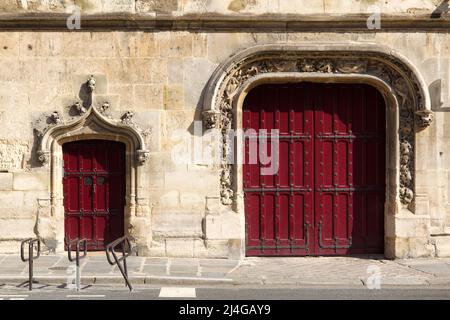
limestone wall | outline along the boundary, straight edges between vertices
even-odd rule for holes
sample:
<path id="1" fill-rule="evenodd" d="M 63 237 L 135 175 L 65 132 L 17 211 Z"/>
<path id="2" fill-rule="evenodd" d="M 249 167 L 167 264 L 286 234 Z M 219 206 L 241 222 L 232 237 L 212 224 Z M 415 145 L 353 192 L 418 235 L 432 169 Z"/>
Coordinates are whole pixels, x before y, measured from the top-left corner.
<path id="1" fill-rule="evenodd" d="M 63 12 L 68 8 L 77 5 L 84 13 L 105 13 L 118 12 L 141 13 L 172 13 L 177 15 L 184 14 L 201 14 L 208 13 L 231 14 L 269 14 L 273 13 L 290 14 L 321 14 L 328 13 L 332 14 L 367 13 L 371 6 L 377 6 L 384 14 L 430 14 L 443 2 L 439 0 L 378 0 L 299 0 L 3 0 L 0 4 L 0 10 L 6 12 Z"/>
<path id="2" fill-rule="evenodd" d="M 198 163 L 179 163 L 171 154 L 180 141 L 180 130 L 190 137 L 194 137 L 194 120 L 201 120 L 201 98 L 207 82 L 215 68 L 228 57 L 241 50 L 257 44 L 280 43 L 346 42 L 350 41 L 375 43 L 393 48 L 406 57 L 419 69 L 428 85 L 432 85 L 432 104 L 435 111 L 435 120 L 430 127 L 417 135 L 416 167 L 417 213 L 423 220 L 417 230 L 399 222 L 393 232 L 404 241 L 405 256 L 450 255 L 450 115 L 449 111 L 450 73 L 450 36 L 446 33 L 414 33 L 390 32 L 364 33 L 274 33 L 165 31 L 157 32 L 116 31 L 92 32 L 82 30 L 78 32 L 13 31 L 0 33 L 0 171 L 0 252 L 17 252 L 19 240 L 33 235 L 40 209 L 49 197 L 50 179 L 48 171 L 39 164 L 36 158 L 37 138 L 33 131 L 45 117 L 55 110 L 67 117 L 68 108 L 78 97 L 81 83 L 92 73 L 98 80 L 96 102 L 110 101 L 111 116 L 118 118 L 127 110 L 132 110 L 139 125 L 152 131 L 148 147 L 151 152 L 148 167 L 153 237 L 152 255 L 227 257 L 241 254 L 244 228 L 242 218 L 226 207 L 219 204 L 219 179 L 217 166 Z M 26 2 L 29 10 L 59 10 L 59 1 L 2 1 L 3 10 L 13 10 Z M 208 1 L 208 10 L 229 13 L 231 2 L 239 9 L 239 1 Z M 402 1 L 402 5 L 393 7 L 402 12 L 419 5 L 432 10 L 434 1 Z M 337 4 L 345 1 L 319 1 L 321 6 L 300 6 L 309 10 L 341 10 Z M 167 1 L 176 9 L 186 12 L 193 10 L 200 1 Z M 241 1 L 249 4 L 243 10 L 255 12 L 263 10 L 265 1 Z M 108 1 L 83 1 L 83 5 L 96 2 L 95 10 L 106 10 Z M 277 10 L 292 10 L 286 3 L 303 1 L 280 1 Z M 136 8 L 154 5 L 157 1 L 137 1 Z M 353 10 L 364 10 L 364 6 L 370 3 L 387 1 L 360 1 L 360 6 L 354 6 Z M 436 236 L 430 239 L 429 232 Z"/>

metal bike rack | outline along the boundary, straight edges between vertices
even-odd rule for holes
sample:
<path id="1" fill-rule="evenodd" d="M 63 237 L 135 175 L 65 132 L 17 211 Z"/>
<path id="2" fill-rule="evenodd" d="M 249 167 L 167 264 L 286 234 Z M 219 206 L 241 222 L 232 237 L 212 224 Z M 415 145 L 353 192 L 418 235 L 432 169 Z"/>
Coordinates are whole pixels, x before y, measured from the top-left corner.
<path id="1" fill-rule="evenodd" d="M 70 262 L 76 262 L 76 290 L 80 292 L 81 283 L 81 279 L 80 281 L 81 276 L 80 267 L 80 260 L 86 257 L 87 255 L 87 239 L 83 239 L 75 238 L 77 239 L 70 240 L 67 245 L 68 249 L 68 258 Z M 73 244 L 75 244 L 76 242 L 76 255 L 74 259 L 72 256 L 72 251 L 71 249 Z M 80 246 L 82 242 L 83 244 L 84 251 L 82 256 L 80 256 Z"/>
<path id="2" fill-rule="evenodd" d="M 32 290 L 33 280 L 33 261 L 39 258 L 40 256 L 41 245 L 40 244 L 40 240 L 38 239 L 29 238 L 21 242 L 21 259 L 24 263 L 28 261 L 29 265 L 29 288 L 30 292 Z M 25 246 L 28 242 L 28 258 L 25 258 Z M 34 255 L 34 247 L 36 243 L 37 245 L 37 253 L 35 257 Z"/>
<path id="3" fill-rule="evenodd" d="M 109 244 L 106 248 L 106 253 L 107 259 L 110 265 L 117 265 L 124 278 L 125 282 L 131 292 L 133 289 L 128 278 L 127 266 L 126 262 L 126 258 L 132 254 L 133 252 L 130 241 L 127 236 L 119 238 Z M 122 257 L 118 258 L 115 251 L 116 247 L 121 245 L 121 249 Z M 120 263 L 123 260 L 123 268 Z M 114 261 L 111 258 L 110 254 L 112 254 Z"/>

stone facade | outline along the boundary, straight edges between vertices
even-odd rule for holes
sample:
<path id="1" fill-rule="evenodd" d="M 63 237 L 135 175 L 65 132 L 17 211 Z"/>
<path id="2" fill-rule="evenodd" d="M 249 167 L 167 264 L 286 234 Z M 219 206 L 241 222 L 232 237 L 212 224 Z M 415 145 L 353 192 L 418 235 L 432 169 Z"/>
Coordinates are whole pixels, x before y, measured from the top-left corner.
<path id="1" fill-rule="evenodd" d="M 204 128 L 240 127 L 239 121 L 224 125 L 223 119 L 239 111 L 245 92 L 251 89 L 251 83 L 299 79 L 303 77 L 338 79 L 348 75 L 353 80 L 373 82 L 398 111 L 406 104 L 409 114 L 390 113 L 388 176 L 388 193 L 385 217 L 385 255 L 389 257 L 450 257 L 450 154 L 450 115 L 448 111 L 450 87 L 450 29 L 437 29 L 434 14 L 442 25 L 449 22 L 441 0 L 386 1 L 226 0 L 209 1 L 197 0 L 150 1 L 138 0 L 74 0 L 7 0 L 0 3 L 0 25 L 7 25 L 10 29 L 0 34 L 0 203 L 0 252 L 17 252 L 21 240 L 39 235 L 48 251 L 62 250 L 63 218 L 61 174 L 58 166 L 61 156 L 60 144 L 80 138 L 113 137 L 127 144 L 129 186 L 127 196 L 126 227 L 142 255 L 228 258 L 244 256 L 245 226 L 239 168 L 207 163 L 197 159 L 189 162 L 178 161 L 173 155 L 176 148 L 184 148 L 183 139 L 195 139 L 195 124 L 203 120 Z M 378 6 L 381 12 L 381 30 L 368 30 L 365 23 L 372 6 Z M 80 29 L 67 31 L 65 21 L 75 7 L 81 10 Z M 319 20 L 321 31 L 293 23 L 303 19 Z M 433 28 L 414 32 L 415 20 L 432 22 Z M 293 58 L 310 62 L 314 66 L 289 66 Z M 333 60 L 332 69 L 321 69 L 316 66 L 325 59 Z M 381 63 L 379 71 L 369 72 L 365 63 L 374 64 Z M 260 65 L 250 65 L 264 60 L 273 63 L 263 72 Z M 48 27 L 39 29 L 29 27 L 40 21 Z M 134 25 L 121 22 L 138 18 Z M 262 29 L 251 30 L 252 22 Z M 102 23 L 110 27 L 108 32 L 101 28 Z M 251 59 L 250 64 L 244 67 L 244 59 Z M 334 26 L 345 29 L 335 33 Z M 228 102 L 230 110 L 225 110 L 223 104 Z"/>

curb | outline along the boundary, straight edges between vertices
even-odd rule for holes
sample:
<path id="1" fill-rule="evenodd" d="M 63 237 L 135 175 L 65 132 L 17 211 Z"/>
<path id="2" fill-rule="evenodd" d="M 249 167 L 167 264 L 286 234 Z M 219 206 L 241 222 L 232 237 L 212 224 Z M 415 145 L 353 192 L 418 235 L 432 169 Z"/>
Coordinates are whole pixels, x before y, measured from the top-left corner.
<path id="1" fill-rule="evenodd" d="M 137 285 L 180 285 L 195 286 L 224 285 L 237 287 L 242 286 L 253 286 L 264 287 L 279 286 L 302 287 L 320 287 L 329 286 L 346 288 L 355 287 L 366 287 L 366 281 L 359 280 L 354 282 L 352 281 L 343 282 L 327 281 L 320 282 L 307 279 L 303 280 L 289 281 L 279 281 L 256 279 L 207 278 L 191 277 L 156 276 L 131 276 L 129 279 L 132 284 Z M 381 282 L 381 287 L 409 287 L 420 286 L 427 288 L 438 286 L 450 286 L 450 282 L 446 279 L 448 281 L 441 281 L 437 279 L 433 281 L 406 279 L 387 279 Z M 124 279 L 120 276 L 81 276 L 81 283 L 84 285 L 120 285 L 124 284 Z M 46 285 L 63 285 L 67 283 L 67 276 L 34 276 L 35 284 Z M 18 286 L 21 285 L 25 286 L 28 282 L 28 277 L 12 276 L 0 276 L 0 290 L 2 284 Z"/>
<path id="2" fill-rule="evenodd" d="M 132 276 L 128 279 L 132 284 L 141 285 L 218 285 L 222 285 L 226 284 L 230 285 L 234 284 L 233 280 L 228 278 L 207 278 L 185 277 L 157 276 Z M 81 276 L 81 283 L 84 285 L 88 285 L 103 284 L 108 285 L 115 284 L 124 284 L 124 281 L 123 277 L 108 276 Z M 36 284 L 62 285 L 67 283 L 68 277 L 66 276 L 35 276 L 34 280 Z M 0 284 L 18 285 L 28 283 L 28 277 L 4 276 L 0 278 Z"/>

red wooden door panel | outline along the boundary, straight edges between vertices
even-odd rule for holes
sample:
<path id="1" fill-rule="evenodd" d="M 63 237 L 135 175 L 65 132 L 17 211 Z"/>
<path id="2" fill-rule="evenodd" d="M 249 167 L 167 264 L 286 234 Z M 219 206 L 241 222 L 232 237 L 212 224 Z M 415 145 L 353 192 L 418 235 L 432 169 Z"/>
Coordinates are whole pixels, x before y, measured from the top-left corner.
<path id="1" fill-rule="evenodd" d="M 65 215 L 65 241 L 77 238 L 88 238 L 88 250 L 103 250 L 108 243 L 124 234 L 125 179 L 125 148 L 123 144 L 118 142 L 98 140 L 84 140 L 63 144 L 64 174 L 63 182 Z"/>
<path id="2" fill-rule="evenodd" d="M 309 254 L 312 237 L 313 211 L 313 114 L 311 97 L 306 95 L 304 91 L 296 91 L 295 87 L 262 86 L 253 90 L 246 99 L 243 114 L 244 130 L 254 129 L 256 134 L 245 140 L 244 183 L 247 241 L 247 255 L 274 255 Z M 261 162 L 249 163 L 250 157 L 251 143 L 256 143 L 260 147 L 259 138 L 266 134 L 277 135 L 272 129 L 277 129 L 279 137 L 279 171 L 274 175 L 261 175 Z M 280 88 L 284 94 L 279 94 Z"/>
<path id="3" fill-rule="evenodd" d="M 385 108 L 383 98 L 374 88 L 364 85 L 300 83 L 302 84 L 263 85 L 251 90 L 244 103 L 243 114 L 243 126 L 247 133 L 245 141 L 244 186 L 246 224 L 246 255 L 336 255 L 358 253 L 383 253 L 384 235 L 385 145 Z M 274 175 L 261 175 L 261 162 L 251 163 L 253 153 L 268 146 L 261 144 L 261 137 L 276 133 L 274 129 L 279 131 L 279 169 Z"/>

